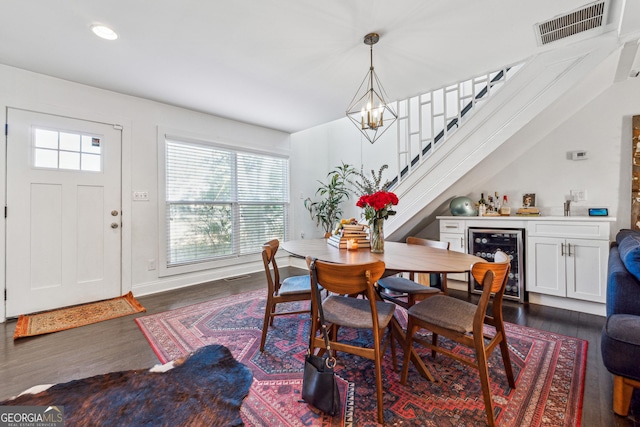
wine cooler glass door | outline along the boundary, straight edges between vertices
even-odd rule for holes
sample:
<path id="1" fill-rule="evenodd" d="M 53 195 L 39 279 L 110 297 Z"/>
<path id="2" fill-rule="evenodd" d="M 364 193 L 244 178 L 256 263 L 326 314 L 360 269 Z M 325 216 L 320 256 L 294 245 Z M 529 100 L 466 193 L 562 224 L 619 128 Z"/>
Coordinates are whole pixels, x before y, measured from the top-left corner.
<path id="1" fill-rule="evenodd" d="M 500 250 L 507 254 L 511 259 L 511 268 L 504 296 L 505 299 L 516 300 L 520 302 L 525 302 L 525 296 L 523 255 L 523 238 L 524 234 L 522 229 L 501 229 L 479 228 L 469 228 L 469 253 L 482 258 L 489 262 L 493 262 L 496 251 Z M 473 293 L 482 293 L 482 289 L 476 281 L 471 276 L 470 285 L 470 291 Z"/>

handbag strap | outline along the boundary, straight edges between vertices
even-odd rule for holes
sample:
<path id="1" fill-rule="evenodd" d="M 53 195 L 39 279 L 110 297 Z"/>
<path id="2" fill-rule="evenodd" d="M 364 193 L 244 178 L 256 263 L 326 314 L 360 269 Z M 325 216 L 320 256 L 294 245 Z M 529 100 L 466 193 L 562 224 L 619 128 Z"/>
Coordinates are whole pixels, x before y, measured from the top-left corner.
<path id="1" fill-rule="evenodd" d="M 317 260 L 317 258 L 313 258 L 310 264 L 310 268 L 312 275 L 312 281 L 311 285 L 313 289 L 312 290 L 315 294 L 317 303 L 318 313 L 321 325 L 324 340 L 326 349 L 329 354 L 329 358 L 327 361 L 327 366 L 329 366 L 330 360 L 333 365 L 335 365 L 335 359 L 332 353 L 328 337 L 327 326 L 324 317 L 321 295 L 319 289 L 317 277 L 317 273 L 315 263 Z M 308 353 L 310 353 L 312 344 L 312 340 L 313 338 L 310 333 Z"/>

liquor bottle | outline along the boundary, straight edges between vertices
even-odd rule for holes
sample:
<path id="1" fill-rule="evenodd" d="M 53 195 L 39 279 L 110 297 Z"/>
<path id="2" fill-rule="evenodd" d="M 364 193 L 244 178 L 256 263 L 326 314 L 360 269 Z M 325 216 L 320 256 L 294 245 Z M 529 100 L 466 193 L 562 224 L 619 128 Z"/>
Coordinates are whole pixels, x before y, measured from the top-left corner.
<path id="1" fill-rule="evenodd" d="M 481 193 L 481 197 L 479 201 L 478 202 L 478 216 L 485 216 L 486 212 L 486 201 L 484 198 L 484 193 Z"/>
<path id="2" fill-rule="evenodd" d="M 508 198 L 506 194 L 503 197 L 502 206 L 501 204 L 500 211 L 500 215 L 505 216 L 509 216 L 510 214 L 510 207 L 508 202 Z"/>

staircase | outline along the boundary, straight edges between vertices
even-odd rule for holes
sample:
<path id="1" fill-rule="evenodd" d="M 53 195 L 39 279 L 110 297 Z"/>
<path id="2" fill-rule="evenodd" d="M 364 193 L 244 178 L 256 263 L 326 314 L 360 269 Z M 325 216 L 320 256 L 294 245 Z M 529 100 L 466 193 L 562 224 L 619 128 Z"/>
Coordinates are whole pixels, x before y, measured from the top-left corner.
<path id="1" fill-rule="evenodd" d="M 391 189 L 395 186 L 448 139 L 471 115 L 476 110 L 486 103 L 490 96 L 494 94 L 522 67 L 522 63 L 515 66 L 511 66 L 489 73 L 471 78 L 464 81 L 404 100 L 398 101 L 395 108 L 399 112 L 396 126 L 397 140 L 400 148 L 398 154 L 398 166 L 399 174 L 391 182 Z"/>
<path id="2" fill-rule="evenodd" d="M 461 124 L 460 116 L 456 122 L 448 120 L 442 136 L 421 146 L 411 139 L 411 132 L 405 132 L 399 119 L 398 169 L 401 173 L 394 181 L 393 190 L 402 201 L 402 209 L 385 223 L 385 237 L 395 241 L 402 241 L 406 236 L 416 233 L 435 220 L 435 216 L 448 213 L 448 203 L 453 196 L 468 194 L 468 189 L 501 170 L 505 159 L 517 158 L 533 146 L 546 135 L 612 84 L 621 43 L 613 33 L 542 53 L 529 59 L 499 92 L 492 95 L 484 106 L 471 114 Z M 408 136 L 403 144 L 403 133 Z"/>

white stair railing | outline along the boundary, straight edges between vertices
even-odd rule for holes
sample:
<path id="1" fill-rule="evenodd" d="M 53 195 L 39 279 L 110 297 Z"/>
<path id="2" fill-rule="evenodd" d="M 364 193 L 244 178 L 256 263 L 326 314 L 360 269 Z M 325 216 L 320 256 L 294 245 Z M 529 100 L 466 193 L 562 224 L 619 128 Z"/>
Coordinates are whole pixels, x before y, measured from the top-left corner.
<path id="1" fill-rule="evenodd" d="M 451 85 L 403 100 L 397 102 L 395 107 L 398 113 L 397 128 L 398 176 L 392 180 L 392 187 L 404 179 L 450 137 L 463 123 L 513 76 L 525 63 L 521 63 L 516 65 L 507 67 Z"/>

